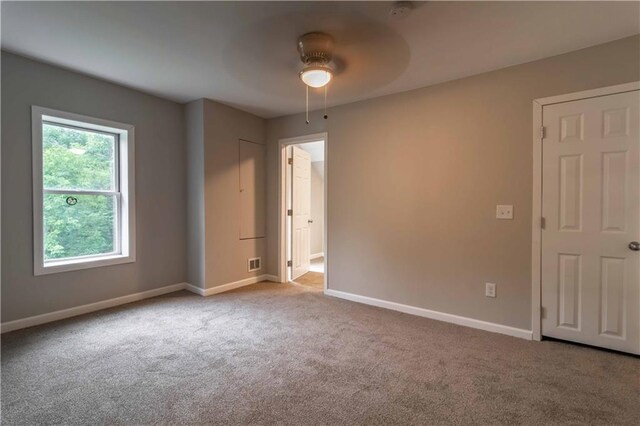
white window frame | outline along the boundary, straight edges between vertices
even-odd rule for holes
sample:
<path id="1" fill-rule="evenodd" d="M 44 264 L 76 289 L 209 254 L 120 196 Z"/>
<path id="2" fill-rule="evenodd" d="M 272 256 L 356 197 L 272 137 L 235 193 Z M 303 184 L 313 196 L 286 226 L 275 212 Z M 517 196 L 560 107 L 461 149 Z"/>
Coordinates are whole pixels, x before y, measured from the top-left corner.
<path id="1" fill-rule="evenodd" d="M 135 194 L 134 126 L 127 124 L 41 107 L 33 105 L 32 110 L 32 161 L 33 183 L 33 222 L 34 276 L 135 262 L 136 251 L 135 230 Z M 116 171 L 119 182 L 119 209 L 117 221 L 117 236 L 116 253 L 85 256 L 56 260 L 44 261 L 43 198 L 44 194 L 43 175 L 43 156 L 42 133 L 43 121 L 94 131 L 110 133 L 116 135 Z M 64 189 L 56 192 L 66 193 L 89 194 L 92 191 L 77 191 Z M 95 194 L 106 192 L 94 191 Z"/>

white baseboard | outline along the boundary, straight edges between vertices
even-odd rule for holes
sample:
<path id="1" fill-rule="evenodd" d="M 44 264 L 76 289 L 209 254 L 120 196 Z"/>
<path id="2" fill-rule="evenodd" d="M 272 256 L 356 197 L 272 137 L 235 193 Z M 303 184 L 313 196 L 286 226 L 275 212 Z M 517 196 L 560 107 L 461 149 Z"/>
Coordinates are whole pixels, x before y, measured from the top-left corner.
<path id="1" fill-rule="evenodd" d="M 209 296 L 232 290 L 263 281 L 279 281 L 277 277 L 267 274 L 249 278 L 205 289 L 194 286 L 188 283 L 185 286 L 186 290 L 202 296 Z"/>
<path id="2" fill-rule="evenodd" d="M 204 296 L 205 289 L 195 286 L 189 283 L 188 282 L 185 286 L 185 289 L 190 292 L 197 294 L 201 296 Z"/>
<path id="3" fill-rule="evenodd" d="M 185 282 L 141 292 L 102 301 L 61 310 L 39 315 L 2 323 L 0 326 L 0 332 L 3 333 L 38 325 L 68 318 L 121 305 L 165 294 L 182 290 L 187 286 Z"/>
<path id="4" fill-rule="evenodd" d="M 264 275 L 265 279 L 264 277 L 265 280 L 273 282 L 278 283 L 280 282 L 280 278 L 278 276 L 274 275 L 266 274 L 268 275 Z"/>
<path id="5" fill-rule="evenodd" d="M 374 306 L 441 321 L 469 327 L 491 332 L 503 334 L 528 340 L 532 340 L 533 336 L 532 331 L 479 320 L 431 310 L 378 299 L 335 290 L 328 289 L 324 291 L 326 295 Z"/>
<path id="6" fill-rule="evenodd" d="M 319 258 L 324 257 L 324 252 L 319 252 L 321 253 L 311 254 L 310 256 L 310 260 L 313 260 Z"/>

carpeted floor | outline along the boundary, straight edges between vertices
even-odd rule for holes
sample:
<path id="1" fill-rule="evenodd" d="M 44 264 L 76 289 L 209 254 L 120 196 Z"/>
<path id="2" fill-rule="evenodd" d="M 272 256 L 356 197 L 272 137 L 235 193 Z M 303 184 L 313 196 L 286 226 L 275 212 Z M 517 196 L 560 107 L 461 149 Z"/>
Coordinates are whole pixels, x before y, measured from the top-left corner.
<path id="1" fill-rule="evenodd" d="M 182 292 L 25 330 L 2 335 L 2 425 L 68 424 L 108 424 L 131 425 L 162 424 L 345 424 L 636 424 L 640 414 L 639 358 L 556 342 L 532 342 L 389 311 L 324 296 L 321 292 L 284 284 L 263 283 L 207 298 Z"/>

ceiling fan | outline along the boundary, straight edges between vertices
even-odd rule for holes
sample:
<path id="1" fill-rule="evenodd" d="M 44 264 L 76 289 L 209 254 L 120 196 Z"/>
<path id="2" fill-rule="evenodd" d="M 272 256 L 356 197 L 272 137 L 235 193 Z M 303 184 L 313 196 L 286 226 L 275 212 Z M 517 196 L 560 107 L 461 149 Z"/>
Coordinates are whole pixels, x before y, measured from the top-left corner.
<path id="1" fill-rule="evenodd" d="M 334 39 L 331 35 L 317 31 L 306 33 L 297 38 L 297 47 L 303 66 L 299 74 L 300 79 L 306 84 L 306 123 L 309 124 L 309 87 L 316 88 L 324 88 L 324 119 L 328 119 L 327 112 L 327 87 L 340 67 L 342 61 L 334 59 L 334 51 L 335 43 Z M 389 16 L 394 19 L 400 19 L 406 17 L 411 11 L 413 7 L 412 3 L 408 1 L 398 1 L 394 3 L 389 11 Z"/>
<path id="2" fill-rule="evenodd" d="M 324 87 L 324 119 L 329 118 L 326 112 L 327 86 L 332 79 L 335 70 L 329 65 L 333 56 L 334 44 L 334 40 L 330 35 L 320 32 L 310 32 L 298 37 L 297 46 L 303 66 L 299 74 L 300 78 L 306 85 L 306 123 L 309 124 L 308 110 L 309 98 L 309 87 L 316 88 L 320 88 Z"/>
<path id="3" fill-rule="evenodd" d="M 327 34 L 319 32 L 311 32 L 303 35 L 298 38 L 298 50 L 304 67 L 300 73 L 300 77 L 304 83 L 311 87 L 318 88 L 322 87 L 329 83 L 333 75 L 333 69 L 328 65 L 333 57 L 334 41 L 332 37 Z"/>

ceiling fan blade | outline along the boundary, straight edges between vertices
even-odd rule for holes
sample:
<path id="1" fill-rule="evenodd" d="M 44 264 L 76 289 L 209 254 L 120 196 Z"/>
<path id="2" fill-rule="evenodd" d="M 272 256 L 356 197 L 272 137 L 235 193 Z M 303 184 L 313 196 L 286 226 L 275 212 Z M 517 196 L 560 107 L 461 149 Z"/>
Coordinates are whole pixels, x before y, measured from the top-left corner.
<path id="1" fill-rule="evenodd" d="M 345 58 L 339 55 L 334 54 L 332 60 L 330 61 L 328 65 L 333 69 L 335 75 L 338 75 L 346 70 L 347 66 L 347 62 Z"/>

